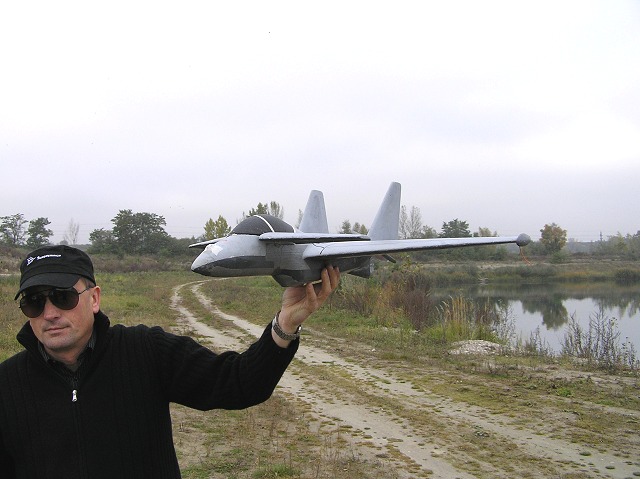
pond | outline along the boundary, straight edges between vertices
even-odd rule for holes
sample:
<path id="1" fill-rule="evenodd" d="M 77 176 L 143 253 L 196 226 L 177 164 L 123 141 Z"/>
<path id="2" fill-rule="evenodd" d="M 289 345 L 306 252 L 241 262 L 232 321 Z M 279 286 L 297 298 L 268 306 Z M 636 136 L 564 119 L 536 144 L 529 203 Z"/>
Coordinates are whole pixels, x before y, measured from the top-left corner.
<path id="1" fill-rule="evenodd" d="M 604 318 L 615 319 L 616 330 L 620 333 L 619 340 L 621 344 L 627 341 L 633 345 L 636 351 L 640 351 L 640 285 L 628 286 L 620 286 L 610 283 L 567 284 L 481 285 L 454 289 L 448 288 L 439 288 L 432 290 L 432 297 L 437 301 L 452 295 L 461 295 L 470 299 L 487 301 L 490 305 L 500 306 L 506 310 L 515 322 L 516 335 L 527 341 L 534 332 L 538 331 L 542 340 L 555 352 L 560 352 L 570 319 L 574 318 L 583 329 L 588 329 L 591 318 Z"/>

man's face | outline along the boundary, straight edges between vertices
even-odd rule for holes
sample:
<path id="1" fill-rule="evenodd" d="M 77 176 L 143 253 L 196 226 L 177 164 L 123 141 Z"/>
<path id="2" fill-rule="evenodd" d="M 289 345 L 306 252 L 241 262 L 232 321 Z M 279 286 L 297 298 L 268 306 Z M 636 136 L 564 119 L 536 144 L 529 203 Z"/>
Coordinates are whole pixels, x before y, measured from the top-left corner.
<path id="1" fill-rule="evenodd" d="M 74 363 L 85 347 L 92 334 L 95 313 L 99 312 L 100 302 L 100 288 L 96 286 L 80 294 L 77 306 L 70 310 L 59 309 L 47 298 L 43 311 L 39 316 L 30 319 L 30 325 L 35 335 L 44 346 L 46 350 L 54 359 L 67 363 Z M 79 292 L 85 289 L 84 281 L 80 280 L 73 287 Z M 27 293 L 45 291 L 52 288 L 42 287 L 35 287 Z"/>

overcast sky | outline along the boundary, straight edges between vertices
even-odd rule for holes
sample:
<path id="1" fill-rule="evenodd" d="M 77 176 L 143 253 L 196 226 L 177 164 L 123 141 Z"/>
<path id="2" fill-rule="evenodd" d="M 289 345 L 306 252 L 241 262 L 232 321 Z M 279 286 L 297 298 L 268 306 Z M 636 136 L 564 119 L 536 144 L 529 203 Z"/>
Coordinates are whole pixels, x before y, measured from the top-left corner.
<path id="1" fill-rule="evenodd" d="M 538 240 L 542 226 L 553 221 L 567 230 L 570 238 L 583 241 L 640 231 L 640 3 L 636 1 L 506 1 L 172 2 L 4 2 L 0 10 L 0 216 L 22 213 L 27 220 L 46 216 L 58 242 L 72 220 L 79 224 L 82 242 L 94 228 L 112 228 L 111 219 L 122 209 L 163 215 L 168 233 L 176 237 L 200 236 L 206 220 L 223 215 L 231 225 L 259 202 L 277 201 L 284 207 L 286 220 L 294 224 L 312 189 L 324 191 L 330 229 L 337 231 L 344 219 L 369 225 L 391 180 L 403 184 L 403 205 L 420 207 L 423 223 L 439 231 L 444 221 L 466 220 L 473 231 L 483 226 L 504 235 L 525 232 Z"/>

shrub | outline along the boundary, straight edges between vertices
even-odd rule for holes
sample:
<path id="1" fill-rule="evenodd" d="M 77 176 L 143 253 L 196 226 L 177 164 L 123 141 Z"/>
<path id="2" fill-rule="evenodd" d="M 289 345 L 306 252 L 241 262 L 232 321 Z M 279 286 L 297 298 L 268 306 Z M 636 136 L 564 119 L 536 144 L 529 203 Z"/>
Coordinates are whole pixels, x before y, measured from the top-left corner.
<path id="1" fill-rule="evenodd" d="M 381 291 L 380 285 L 373 281 L 364 281 L 356 278 L 346 277 L 341 280 L 338 298 L 339 307 L 352 311 L 364 316 L 370 316 L 373 312 Z"/>
<path id="2" fill-rule="evenodd" d="M 640 282 L 640 271 L 627 268 L 623 269 L 620 269 L 615 272 L 614 277 L 616 283 L 622 285 L 627 285 L 634 284 Z"/>

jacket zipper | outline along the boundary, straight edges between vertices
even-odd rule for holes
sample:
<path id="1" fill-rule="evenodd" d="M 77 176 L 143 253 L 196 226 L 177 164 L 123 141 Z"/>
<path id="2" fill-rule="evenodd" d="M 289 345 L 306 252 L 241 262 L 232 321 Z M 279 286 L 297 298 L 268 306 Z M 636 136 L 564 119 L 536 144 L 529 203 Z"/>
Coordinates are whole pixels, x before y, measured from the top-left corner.
<path id="1" fill-rule="evenodd" d="M 77 372 L 74 372 L 72 375 L 68 376 L 68 380 L 71 386 L 72 390 L 72 394 L 71 401 L 75 404 L 78 400 L 78 394 L 79 378 Z"/>
<path id="2" fill-rule="evenodd" d="M 74 373 L 72 377 L 70 378 L 72 390 L 71 400 L 73 409 L 74 425 L 76 433 L 76 436 L 80 442 L 79 444 L 81 461 L 79 474 L 81 478 L 86 478 L 90 477 L 86 470 L 86 453 L 84 449 L 84 446 L 81 440 L 82 435 L 81 434 L 82 427 L 81 423 L 80 406 L 78 403 L 78 399 L 79 379 L 77 373 Z"/>

